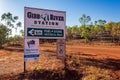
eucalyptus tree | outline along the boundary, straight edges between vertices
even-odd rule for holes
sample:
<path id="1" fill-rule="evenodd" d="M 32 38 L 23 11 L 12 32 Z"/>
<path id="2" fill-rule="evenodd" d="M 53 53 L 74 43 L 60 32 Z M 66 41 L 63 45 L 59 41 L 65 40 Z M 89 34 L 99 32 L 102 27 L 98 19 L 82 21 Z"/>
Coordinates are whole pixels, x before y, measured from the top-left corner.
<path id="1" fill-rule="evenodd" d="M 91 17 L 89 16 L 85 16 L 87 15 L 83 14 L 82 17 L 79 18 L 79 22 L 84 26 L 86 26 L 86 25 L 90 20 L 91 22 Z"/>
<path id="2" fill-rule="evenodd" d="M 14 16 L 9 12 L 7 13 L 3 13 L 1 17 L 1 21 L 4 21 L 5 25 L 9 27 L 12 27 L 13 29 L 14 25 L 13 23 L 18 19 L 18 16 Z"/>
<path id="3" fill-rule="evenodd" d="M 7 13 L 3 13 L 1 17 L 1 21 L 3 21 L 3 24 L 8 27 L 8 28 L 17 30 L 18 27 L 21 27 L 22 23 L 20 22 L 18 22 L 18 16 L 13 16 L 13 14 L 9 12 Z"/>
<path id="4" fill-rule="evenodd" d="M 84 14 L 83 13 L 82 17 L 79 18 L 79 21 L 82 25 L 81 30 L 81 34 L 80 32 L 81 38 L 82 36 L 85 40 L 85 44 L 86 43 L 90 40 L 88 40 L 90 30 L 89 32 L 89 28 L 86 27 L 88 26 L 86 26 L 89 21 L 91 21 L 91 17 Z"/>

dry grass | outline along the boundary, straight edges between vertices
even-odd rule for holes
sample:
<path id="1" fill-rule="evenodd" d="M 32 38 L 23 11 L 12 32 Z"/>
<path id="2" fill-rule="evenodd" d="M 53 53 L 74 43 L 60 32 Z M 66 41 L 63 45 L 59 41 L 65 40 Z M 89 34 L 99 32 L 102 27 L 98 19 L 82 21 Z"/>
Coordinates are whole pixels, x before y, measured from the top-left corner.
<path id="1" fill-rule="evenodd" d="M 23 48 L 7 48 L 3 50 L 0 50 L 0 57 L 1 55 L 0 62 L 0 79 L 3 80 L 7 79 L 12 80 L 54 80 L 119 80 L 120 78 L 120 53 L 120 47 L 118 46 L 113 47 L 107 46 L 108 47 L 101 45 L 103 46 L 93 45 L 85 45 L 78 42 L 80 41 L 75 41 L 71 42 L 68 42 L 66 48 L 67 46 L 66 53 L 67 51 L 66 62 L 66 68 L 64 68 L 64 65 L 62 61 L 56 58 L 56 43 L 51 43 L 53 44 L 48 43 L 42 44 L 40 46 L 40 52 L 41 52 L 40 56 L 41 56 L 39 61 L 37 62 L 28 62 L 27 65 L 27 71 L 28 71 L 24 76 L 23 71 Z M 13 63 L 14 62 L 16 63 Z"/>

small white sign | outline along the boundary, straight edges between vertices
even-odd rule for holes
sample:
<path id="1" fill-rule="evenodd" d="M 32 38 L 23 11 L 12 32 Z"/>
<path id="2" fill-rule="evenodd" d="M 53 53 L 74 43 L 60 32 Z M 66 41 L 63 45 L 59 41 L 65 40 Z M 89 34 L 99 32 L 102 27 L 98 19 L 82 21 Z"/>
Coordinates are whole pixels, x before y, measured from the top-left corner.
<path id="1" fill-rule="evenodd" d="M 25 62 L 30 61 L 35 61 L 39 59 L 39 39 L 24 39 L 24 48 L 25 46 L 24 51 L 24 60 Z"/>
<path id="2" fill-rule="evenodd" d="M 58 39 L 57 42 L 57 58 L 65 58 L 66 50 L 66 46 L 65 39 Z"/>

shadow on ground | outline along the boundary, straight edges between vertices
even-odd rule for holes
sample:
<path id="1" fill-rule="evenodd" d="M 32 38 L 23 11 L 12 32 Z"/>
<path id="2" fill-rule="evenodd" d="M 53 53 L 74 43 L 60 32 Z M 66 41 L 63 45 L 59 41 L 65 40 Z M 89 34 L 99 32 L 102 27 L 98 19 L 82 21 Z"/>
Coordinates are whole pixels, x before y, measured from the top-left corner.
<path id="1" fill-rule="evenodd" d="M 17 47 L 19 48 L 16 47 L 11 47 L 13 48 L 7 47 L 5 48 L 4 49 L 4 50 L 9 51 L 14 51 L 19 52 L 23 52 L 25 50 L 22 48 Z"/>
<path id="2" fill-rule="evenodd" d="M 114 71 L 119 70 L 120 70 L 120 59 L 115 59 L 109 58 L 102 60 L 91 58 L 84 58 L 83 62 L 82 60 L 83 64 L 90 66 L 94 66 L 100 68 L 106 69 L 110 69 Z"/>
<path id="3" fill-rule="evenodd" d="M 85 71 L 87 65 L 88 66 L 93 66 L 97 68 L 104 69 L 106 70 L 107 69 L 114 71 L 116 71 L 120 70 L 120 59 L 114 59 L 110 58 L 102 59 L 96 59 L 91 57 L 96 55 L 83 54 L 79 55 L 81 54 L 78 55 L 78 54 L 73 55 L 75 54 L 71 55 L 72 54 L 68 55 L 67 54 L 66 61 L 66 68 L 64 68 L 53 70 L 42 69 L 30 71 L 25 74 L 23 73 L 15 75 L 9 76 L 10 75 L 6 76 L 8 75 L 0 76 L 0 78 L 1 80 L 5 79 L 14 80 L 23 80 L 25 79 L 28 80 L 26 79 L 31 80 L 83 80 L 81 79 L 85 76 L 83 72 Z M 120 78 L 118 75 L 117 77 L 116 77 L 113 79 L 111 80 L 117 80 L 115 79 L 119 80 Z M 104 80 L 108 80 L 106 79 L 104 78 Z M 53 54 L 52 56 L 54 56 Z M 101 77 L 100 75 L 99 77 Z"/>
<path id="4" fill-rule="evenodd" d="M 81 79 L 83 75 L 78 73 L 76 70 L 74 70 L 66 69 L 67 70 L 64 69 L 60 70 L 36 70 L 29 72 L 25 73 L 27 74 L 22 73 L 17 75 L 11 76 L 9 76 L 5 77 L 5 76 L 2 78 L 0 78 L 1 79 L 18 80 L 22 80 L 26 79 L 31 80 L 81 80 Z"/>

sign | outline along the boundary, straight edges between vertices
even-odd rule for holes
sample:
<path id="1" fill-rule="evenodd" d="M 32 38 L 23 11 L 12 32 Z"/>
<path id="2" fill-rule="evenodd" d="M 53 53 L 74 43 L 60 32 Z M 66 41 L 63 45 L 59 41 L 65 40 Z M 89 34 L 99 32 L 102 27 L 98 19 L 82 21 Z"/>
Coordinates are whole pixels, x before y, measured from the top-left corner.
<path id="1" fill-rule="evenodd" d="M 65 35 L 63 33 L 65 32 L 61 29 L 48 29 L 34 28 L 27 28 L 27 36 L 30 37 L 63 37 Z"/>
<path id="2" fill-rule="evenodd" d="M 24 51 L 24 60 L 25 62 L 30 61 L 35 61 L 39 59 L 39 39 L 24 39 L 24 48 L 25 46 Z"/>
<path id="3" fill-rule="evenodd" d="M 57 57 L 60 58 L 65 58 L 66 48 L 66 46 L 65 39 L 58 39 L 57 42 Z"/>
<path id="4" fill-rule="evenodd" d="M 26 7 L 24 8 L 25 14 L 24 12 L 25 18 L 25 38 L 43 38 L 58 39 L 62 39 L 64 38 L 65 40 L 65 34 L 66 18 L 66 12 L 62 11 L 49 10 L 45 9 L 41 9 L 33 8 Z"/>

